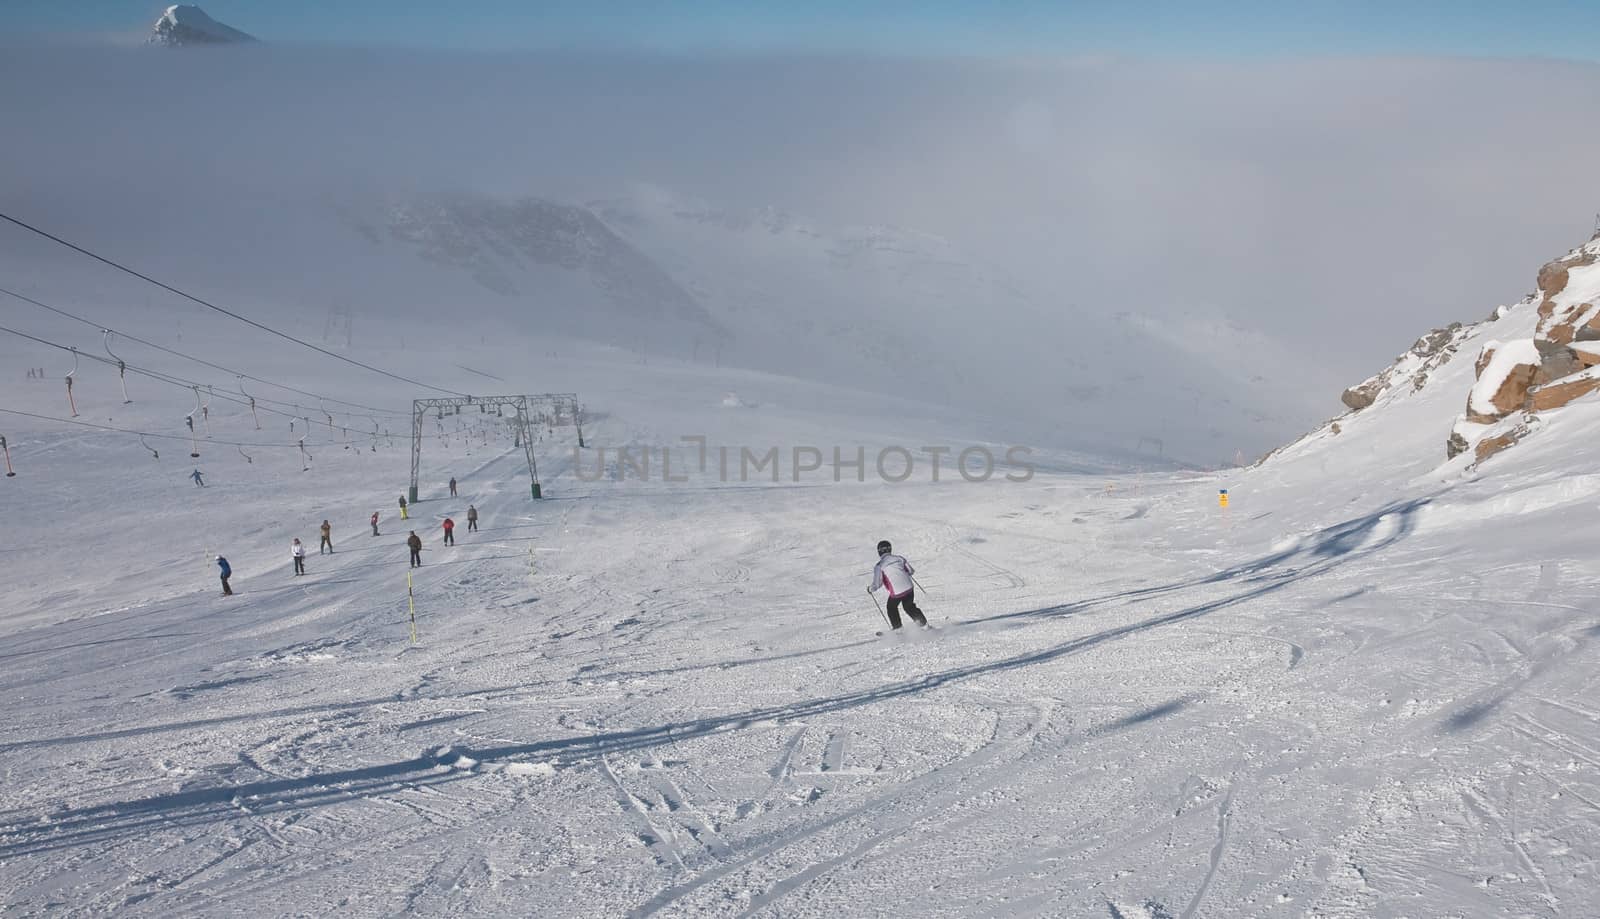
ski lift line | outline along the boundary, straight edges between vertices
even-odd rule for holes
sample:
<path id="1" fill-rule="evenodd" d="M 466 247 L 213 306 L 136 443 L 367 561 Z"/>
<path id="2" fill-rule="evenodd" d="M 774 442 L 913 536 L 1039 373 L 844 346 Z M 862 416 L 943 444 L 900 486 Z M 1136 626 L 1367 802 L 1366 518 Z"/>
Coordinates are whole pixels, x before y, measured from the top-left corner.
<path id="1" fill-rule="evenodd" d="M 191 439 L 185 435 L 164 434 L 92 423 L 0 407 L 0 413 L 8 414 L 40 420 L 91 428 L 104 431 L 142 437 L 182 441 Z M 215 445 L 272 449 L 302 449 L 302 441 L 278 442 L 211 440 L 207 442 Z M 316 441 L 309 445 L 318 446 L 332 442 Z"/>
<path id="2" fill-rule="evenodd" d="M 407 412 L 379 408 L 320 395 L 316 393 L 239 372 L 207 360 L 184 353 L 100 324 L 0 286 L 0 293 L 95 328 L 171 355 L 178 357 L 255 382 L 320 400 L 387 415 L 406 416 Z M 295 404 L 263 397 L 263 401 L 291 406 Z"/>
<path id="3" fill-rule="evenodd" d="M 248 406 L 250 402 L 225 394 L 217 394 L 209 385 L 147 369 L 130 365 L 124 365 L 126 370 L 166 383 L 186 389 L 193 390 L 200 386 L 206 386 L 212 395 L 242 406 Z M 8 327 L 0 326 L 0 331 L 15 335 L 51 347 L 66 351 L 111 366 L 119 366 L 119 363 L 93 354 L 85 354 L 72 347 L 49 341 Z M 263 406 L 261 410 L 286 417 L 297 418 L 302 417 L 302 413 L 291 413 Z M 261 399 L 261 401 L 302 408 L 294 403 L 285 403 L 274 400 Z"/>
<path id="4" fill-rule="evenodd" d="M 233 318 L 250 326 L 334 359 L 398 381 L 456 397 L 466 397 L 467 394 L 432 385 L 361 362 L 300 339 L 167 284 L 83 247 L 70 242 L 3 212 L 0 212 L 1 219 L 109 266 L 211 310 Z"/>

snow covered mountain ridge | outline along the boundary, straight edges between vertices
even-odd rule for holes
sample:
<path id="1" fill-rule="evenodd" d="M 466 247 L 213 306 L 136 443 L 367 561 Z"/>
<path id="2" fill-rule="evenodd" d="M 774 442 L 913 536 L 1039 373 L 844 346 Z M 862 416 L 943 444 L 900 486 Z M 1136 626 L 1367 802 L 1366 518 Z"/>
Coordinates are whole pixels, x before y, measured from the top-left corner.
<path id="1" fill-rule="evenodd" d="M 168 7 L 152 28 L 148 44 L 176 47 L 251 42 L 258 41 L 255 37 L 213 19 L 196 5 L 174 5 Z"/>
<path id="2" fill-rule="evenodd" d="M 1268 458 L 1292 450 L 1305 441 L 1337 436 L 1349 428 L 1357 416 L 1389 414 L 1393 406 L 1427 390 L 1441 388 L 1464 400 L 1464 408 L 1449 422 L 1439 418 L 1447 462 L 1458 460 L 1470 469 L 1528 437 L 1569 404 L 1600 389 L 1600 255 L 1599 232 L 1589 242 L 1540 267 L 1535 291 L 1515 305 L 1498 307 L 1486 320 L 1431 330 L 1381 372 L 1344 391 L 1341 399 L 1350 411 Z M 1474 355 L 1469 380 L 1465 368 L 1446 367 L 1462 350 Z"/>

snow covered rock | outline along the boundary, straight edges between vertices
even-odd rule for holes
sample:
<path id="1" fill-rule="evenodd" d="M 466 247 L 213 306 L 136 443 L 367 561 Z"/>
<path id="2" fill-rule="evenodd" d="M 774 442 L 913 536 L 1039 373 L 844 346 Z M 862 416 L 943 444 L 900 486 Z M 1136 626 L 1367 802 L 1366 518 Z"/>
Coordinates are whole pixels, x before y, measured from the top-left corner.
<path id="1" fill-rule="evenodd" d="M 1359 384 L 1344 391 L 1340 399 L 1351 411 L 1359 411 L 1372 405 L 1380 394 L 1404 381 L 1410 381 L 1414 390 L 1421 390 L 1426 384 L 1430 374 L 1449 360 L 1475 327 L 1465 327 L 1459 321 L 1447 327 L 1433 330 L 1420 338 L 1389 367 Z"/>
<path id="2" fill-rule="evenodd" d="M 1600 309 L 1593 304 L 1585 302 L 1566 309 L 1557 309 L 1558 315 L 1551 315 L 1541 326 L 1542 339 L 1565 345 L 1575 341 L 1587 341 L 1600 340 Z"/>
<path id="3" fill-rule="evenodd" d="M 1565 256 L 1542 267 L 1538 276 L 1538 290 L 1543 295 L 1537 312 L 1541 318 L 1548 320 L 1564 305 L 1570 306 L 1576 301 L 1572 298 L 1575 288 L 1586 288 L 1592 279 L 1585 278 L 1585 285 L 1575 285 L 1573 275 L 1581 269 L 1590 268 L 1600 259 L 1600 249 L 1596 245 L 1597 240 L 1592 240 Z"/>
<path id="4" fill-rule="evenodd" d="M 148 43 L 173 47 L 250 42 L 257 41 L 253 36 L 214 20 L 199 7 L 192 5 L 175 5 L 168 7 L 153 27 Z"/>
<path id="5" fill-rule="evenodd" d="M 1540 369 L 1542 358 L 1532 339 L 1521 339 L 1502 344 L 1492 352 L 1469 395 L 1467 406 L 1467 420 L 1481 423 L 1492 423 L 1521 408 L 1526 401 L 1528 391 Z"/>
<path id="6" fill-rule="evenodd" d="M 1532 431 L 1532 422 L 1526 415 L 1512 419 L 1508 419 L 1493 427 L 1478 439 L 1473 449 L 1474 464 L 1481 464 L 1489 458 L 1518 443 Z"/>

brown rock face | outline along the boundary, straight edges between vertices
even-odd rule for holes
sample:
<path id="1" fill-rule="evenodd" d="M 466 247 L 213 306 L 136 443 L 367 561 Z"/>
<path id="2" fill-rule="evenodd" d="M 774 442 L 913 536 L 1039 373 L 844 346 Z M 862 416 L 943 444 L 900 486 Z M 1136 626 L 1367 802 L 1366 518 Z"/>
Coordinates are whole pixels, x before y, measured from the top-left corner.
<path id="1" fill-rule="evenodd" d="M 1358 411 L 1371 405 L 1385 386 L 1375 380 L 1363 385 L 1346 389 L 1341 396 L 1341 401 L 1351 410 Z"/>
<path id="2" fill-rule="evenodd" d="M 1468 450 L 1470 446 L 1465 437 L 1458 431 L 1453 431 L 1447 441 L 1447 459 L 1452 459 Z"/>
<path id="3" fill-rule="evenodd" d="M 1537 280 L 1539 291 L 1544 295 L 1538 309 L 1538 316 L 1548 319 L 1555 310 L 1553 298 L 1565 289 L 1569 280 L 1569 267 L 1584 267 L 1595 263 L 1596 255 L 1586 252 L 1576 255 L 1548 263 L 1541 268 Z"/>
<path id="4" fill-rule="evenodd" d="M 1481 378 L 1484 369 L 1492 359 L 1496 350 L 1492 345 L 1485 345 L 1475 363 L 1475 379 Z"/>
<path id="5" fill-rule="evenodd" d="M 1569 276 L 1568 267 L 1560 260 L 1549 262 L 1540 268 L 1537 278 L 1537 285 L 1539 290 L 1545 294 L 1546 299 L 1555 296 L 1565 289 Z"/>
<path id="6" fill-rule="evenodd" d="M 1487 415 L 1474 411 L 1470 394 L 1467 409 L 1467 420 L 1479 423 L 1492 423 L 1523 407 L 1527 400 L 1528 391 L 1539 371 L 1539 366 L 1531 364 L 1517 364 L 1507 376 L 1490 400 L 1496 411 L 1495 415 Z"/>
<path id="7" fill-rule="evenodd" d="M 1559 380 L 1533 389 L 1530 394 L 1530 408 L 1535 411 L 1544 411 L 1561 407 L 1582 396 L 1600 389 L 1600 378 L 1583 376 L 1573 379 Z"/>
<path id="8" fill-rule="evenodd" d="M 1481 463 L 1490 457 L 1510 447 L 1520 440 L 1525 430 L 1520 430 L 1505 433 L 1483 439 L 1474 447 L 1474 458 L 1476 463 Z"/>

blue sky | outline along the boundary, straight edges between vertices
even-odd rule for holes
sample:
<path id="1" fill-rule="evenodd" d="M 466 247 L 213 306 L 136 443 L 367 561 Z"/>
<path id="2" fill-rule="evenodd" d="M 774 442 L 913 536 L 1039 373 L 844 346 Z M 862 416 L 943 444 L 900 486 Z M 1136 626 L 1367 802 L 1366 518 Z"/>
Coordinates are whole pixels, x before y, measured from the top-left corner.
<path id="1" fill-rule="evenodd" d="M 1153 0 L 1144 2 L 1005 0 L 918 0 L 772 2 L 723 0 L 677 3 L 656 0 L 531 0 L 460 0 L 450 3 L 415 0 L 210 0 L 201 4 L 213 17 L 265 39 L 468 49 L 547 48 L 641 48 L 661 50 L 781 50 L 1010 57 L 1097 54 L 1208 56 L 1403 54 L 1594 59 L 1600 55 L 1600 3 L 1559 0 L 1490 3 L 1384 0 L 1236 0 L 1214 3 Z M 8 0 L 5 21 L 16 33 L 91 36 L 134 35 L 143 31 L 165 5 L 137 0 Z"/>

